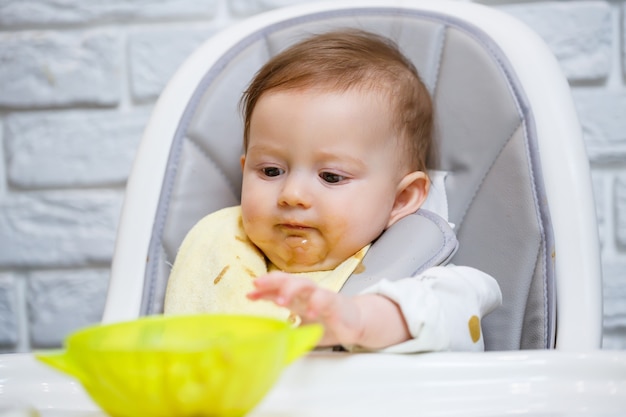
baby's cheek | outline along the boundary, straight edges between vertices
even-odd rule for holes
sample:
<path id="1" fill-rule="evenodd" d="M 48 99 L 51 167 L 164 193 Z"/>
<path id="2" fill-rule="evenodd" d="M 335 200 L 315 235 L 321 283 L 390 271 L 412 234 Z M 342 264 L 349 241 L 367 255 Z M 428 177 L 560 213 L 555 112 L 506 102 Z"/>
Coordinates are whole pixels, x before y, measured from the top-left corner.
<path id="1" fill-rule="evenodd" d="M 262 209 L 260 204 L 258 203 L 258 199 L 254 198 L 254 193 L 249 192 L 245 194 L 245 197 L 242 197 L 241 203 L 242 215 L 244 225 L 248 225 L 254 222 L 259 220 L 262 216 Z"/>
<path id="2" fill-rule="evenodd" d="M 356 215 L 350 218 L 340 218 L 336 219 L 332 228 L 329 228 L 326 238 L 329 246 L 329 250 L 341 256 L 349 257 L 373 241 L 381 234 L 384 229 L 384 225 L 374 216 L 364 216 L 359 213 L 355 213 Z"/>
<path id="3" fill-rule="evenodd" d="M 259 232 L 257 231 L 260 217 L 260 213 L 253 206 L 246 209 L 243 205 L 242 207 L 242 216 L 240 220 L 240 224 L 247 236 L 255 235 Z"/>
<path id="4" fill-rule="evenodd" d="M 342 258 L 347 258 L 360 249 L 355 247 L 358 246 L 357 240 L 359 240 L 354 231 L 349 228 L 342 225 L 337 225 L 324 234 L 323 243 L 325 252 L 342 261 L 346 259 L 339 259 Z"/>
<path id="5" fill-rule="evenodd" d="M 255 216 L 259 206 L 263 201 L 267 199 L 260 190 L 260 186 L 255 186 L 255 183 L 251 181 L 245 181 L 242 185 L 241 198 L 241 204 L 243 215 L 249 219 L 251 216 Z"/>

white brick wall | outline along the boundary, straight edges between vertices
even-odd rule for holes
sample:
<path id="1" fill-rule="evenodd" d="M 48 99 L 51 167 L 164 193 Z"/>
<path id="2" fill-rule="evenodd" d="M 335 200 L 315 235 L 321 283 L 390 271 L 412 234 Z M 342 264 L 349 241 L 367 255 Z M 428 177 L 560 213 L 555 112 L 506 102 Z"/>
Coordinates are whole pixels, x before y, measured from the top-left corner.
<path id="1" fill-rule="evenodd" d="M 177 66 L 203 39 L 230 23 L 262 11 L 308 0 L 0 0 L 0 235 L 0 352 L 25 351 L 35 348 L 59 346 L 66 334 L 81 326 L 97 322 L 102 312 L 116 227 L 123 196 L 123 188 L 141 132 L 154 101 Z M 626 116 L 626 30 L 626 1 L 482 1 L 517 16 L 536 30 L 552 48 L 572 86 L 592 167 L 603 259 L 605 312 L 605 347 L 626 349 Z"/>

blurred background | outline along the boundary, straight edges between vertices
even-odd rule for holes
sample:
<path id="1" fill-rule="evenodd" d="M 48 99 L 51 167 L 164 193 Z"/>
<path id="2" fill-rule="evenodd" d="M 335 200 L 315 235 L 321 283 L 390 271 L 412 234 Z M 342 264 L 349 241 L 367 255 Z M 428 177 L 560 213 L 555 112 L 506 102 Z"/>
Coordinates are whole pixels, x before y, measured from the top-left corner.
<path id="1" fill-rule="evenodd" d="M 0 352 L 20 352 L 60 346 L 69 331 L 100 321 L 106 295 L 117 224 L 124 195 L 124 187 L 143 128 L 157 97 L 176 68 L 202 41 L 220 29 L 249 16 L 269 10 L 311 0 L 0 0 Z M 502 10 L 524 21 L 546 41 L 558 59 L 570 83 L 581 122 L 592 171 L 602 253 L 604 300 L 604 349 L 626 349 L 626 30 L 626 0 L 606 1 L 491 1 L 476 1 Z"/>

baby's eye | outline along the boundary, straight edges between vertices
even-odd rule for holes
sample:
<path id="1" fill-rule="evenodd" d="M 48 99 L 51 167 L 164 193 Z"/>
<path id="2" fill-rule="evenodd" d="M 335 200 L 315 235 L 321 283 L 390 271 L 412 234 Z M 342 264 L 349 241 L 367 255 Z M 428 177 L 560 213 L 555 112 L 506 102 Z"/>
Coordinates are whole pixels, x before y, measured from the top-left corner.
<path id="1" fill-rule="evenodd" d="M 347 178 L 341 175 L 329 172 L 323 172 L 319 174 L 319 175 L 322 180 L 328 183 L 335 184 L 333 183 L 338 183 L 346 179 Z"/>
<path id="2" fill-rule="evenodd" d="M 284 170 L 280 168 L 276 167 L 265 167 L 267 168 L 262 168 L 262 172 L 265 176 L 270 177 L 275 177 L 280 175 L 284 173 Z"/>

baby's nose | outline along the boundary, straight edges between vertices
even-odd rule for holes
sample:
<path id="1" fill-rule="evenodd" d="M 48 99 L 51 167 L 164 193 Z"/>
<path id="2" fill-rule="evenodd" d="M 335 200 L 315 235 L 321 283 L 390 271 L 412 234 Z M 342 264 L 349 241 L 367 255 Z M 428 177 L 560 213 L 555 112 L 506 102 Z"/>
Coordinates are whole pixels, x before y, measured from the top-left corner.
<path id="1" fill-rule="evenodd" d="M 311 197 L 309 188 L 306 181 L 300 175 L 290 175 L 285 179 L 279 198 L 279 205 L 283 206 L 307 208 L 311 207 Z"/>

